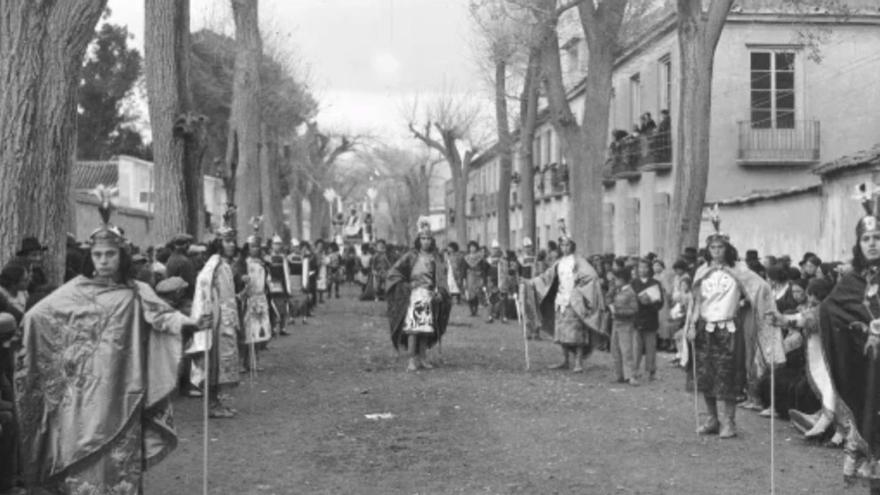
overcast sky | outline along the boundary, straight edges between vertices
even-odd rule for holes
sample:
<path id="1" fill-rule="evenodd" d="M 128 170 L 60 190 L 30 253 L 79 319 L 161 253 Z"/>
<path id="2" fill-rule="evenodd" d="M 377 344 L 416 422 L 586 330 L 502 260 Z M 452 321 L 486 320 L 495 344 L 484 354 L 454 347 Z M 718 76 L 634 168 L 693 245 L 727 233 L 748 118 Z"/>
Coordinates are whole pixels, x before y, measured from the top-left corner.
<path id="1" fill-rule="evenodd" d="M 261 0 L 260 19 L 266 42 L 276 43 L 299 60 L 322 107 L 318 119 L 323 127 L 359 132 L 368 130 L 395 140 L 407 139 L 402 107 L 417 94 L 424 95 L 444 91 L 485 94 L 486 87 L 474 61 L 467 0 Z M 231 15 L 228 0 L 191 0 L 191 22 L 193 31 L 206 26 L 218 29 L 230 29 Z M 128 25 L 135 38 L 135 45 L 142 49 L 144 16 L 143 1 L 110 0 L 111 22 Z"/>

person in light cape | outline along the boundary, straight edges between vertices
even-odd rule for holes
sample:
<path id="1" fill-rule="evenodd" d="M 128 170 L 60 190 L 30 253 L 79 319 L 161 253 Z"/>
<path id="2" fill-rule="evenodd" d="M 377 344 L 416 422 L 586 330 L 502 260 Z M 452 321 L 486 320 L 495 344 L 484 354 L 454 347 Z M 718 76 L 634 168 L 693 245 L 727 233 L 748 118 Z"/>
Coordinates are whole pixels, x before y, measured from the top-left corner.
<path id="1" fill-rule="evenodd" d="M 553 336 L 554 340 L 563 349 L 564 361 L 554 369 L 570 369 L 574 372 L 583 372 L 583 360 L 592 352 L 597 333 L 601 332 L 600 318 L 606 306 L 601 291 L 601 282 L 596 271 L 584 257 L 575 254 L 576 244 L 565 235 L 559 240 L 563 256 L 544 272 L 529 282 L 526 297 L 532 297 L 534 301 L 525 301 L 525 308 L 534 307 L 538 309 L 536 315 L 529 311 L 525 311 L 525 317 L 529 318 L 537 316 L 541 323 L 528 321 L 527 325 L 540 329 Z M 575 362 L 572 368 L 571 361 L 571 354 L 575 354 Z"/>
<path id="2" fill-rule="evenodd" d="M 198 323 L 168 306 L 147 284 L 130 279 L 131 261 L 120 230 L 108 223 L 114 189 L 98 187 L 103 225 L 91 235 L 89 276 L 78 275 L 36 305 L 24 315 L 22 345 L 16 356 L 14 382 L 25 480 L 29 487 L 60 494 L 109 493 L 124 495 L 142 494 L 143 472 L 163 459 L 177 444 L 169 398 L 177 383 L 177 374 L 181 353 L 181 327 Z"/>

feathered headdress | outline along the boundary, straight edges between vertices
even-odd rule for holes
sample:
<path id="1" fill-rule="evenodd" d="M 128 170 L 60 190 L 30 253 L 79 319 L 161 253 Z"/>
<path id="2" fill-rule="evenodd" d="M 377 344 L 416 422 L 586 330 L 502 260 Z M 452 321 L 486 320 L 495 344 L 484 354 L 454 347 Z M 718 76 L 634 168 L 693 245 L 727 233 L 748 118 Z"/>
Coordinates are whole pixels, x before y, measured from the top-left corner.
<path id="1" fill-rule="evenodd" d="M 419 235 L 425 234 L 430 235 L 432 232 L 431 228 L 430 221 L 427 216 L 419 216 L 417 223 L 417 231 Z"/>
<path id="2" fill-rule="evenodd" d="M 117 187 L 107 186 L 100 184 L 90 192 L 99 200 L 98 209 L 101 219 L 101 226 L 90 234 L 90 239 L 91 245 L 102 244 L 106 244 L 118 247 L 122 245 L 125 241 L 123 233 L 120 229 L 112 224 L 110 220 L 113 211 L 116 207 L 115 202 L 119 195 L 119 191 Z"/>
<path id="3" fill-rule="evenodd" d="M 558 224 L 560 239 L 565 239 L 569 240 L 571 239 L 567 231 L 566 223 L 564 218 L 559 218 L 558 220 Z"/>
<path id="4" fill-rule="evenodd" d="M 249 223 L 253 230 L 253 234 L 247 238 L 247 243 L 250 245 L 259 244 L 261 243 L 261 239 L 259 235 L 259 232 L 263 222 L 263 216 L 261 215 L 251 217 Z"/>
<path id="5" fill-rule="evenodd" d="M 857 237 L 860 237 L 863 233 L 871 231 L 878 230 L 878 217 L 880 217 L 880 197 L 880 186 L 872 182 L 859 183 L 855 188 L 854 199 L 860 202 L 865 212 L 865 216 L 862 217 L 857 224 L 856 229 Z"/>
<path id="6" fill-rule="evenodd" d="M 716 240 L 720 240 L 726 243 L 730 240 L 729 236 L 721 231 L 721 223 L 720 208 L 717 202 L 708 212 L 709 219 L 713 227 L 713 232 L 707 237 L 706 242 L 708 244 Z"/>
<path id="7" fill-rule="evenodd" d="M 234 227 L 234 223 L 237 207 L 232 203 L 227 203 L 227 207 L 222 216 L 222 225 L 215 231 L 218 237 L 229 240 L 234 240 L 236 237 L 236 231 Z"/>

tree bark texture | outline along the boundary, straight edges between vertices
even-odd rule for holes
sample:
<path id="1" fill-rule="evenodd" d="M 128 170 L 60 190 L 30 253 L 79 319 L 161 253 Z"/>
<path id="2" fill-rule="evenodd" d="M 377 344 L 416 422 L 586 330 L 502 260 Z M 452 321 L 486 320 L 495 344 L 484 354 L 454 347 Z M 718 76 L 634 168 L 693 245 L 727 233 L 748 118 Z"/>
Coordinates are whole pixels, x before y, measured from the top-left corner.
<path id="1" fill-rule="evenodd" d="M 190 32 L 189 23 L 189 0 L 145 0 L 145 73 L 148 92 L 148 103 L 153 140 L 154 166 L 154 229 L 151 236 L 154 242 L 166 242 L 177 233 L 186 232 L 197 237 L 201 235 L 204 223 L 204 197 L 201 168 L 201 140 L 203 118 L 192 113 L 192 98 L 189 79 Z"/>
<path id="2" fill-rule="evenodd" d="M 711 88 L 713 73 L 714 54 L 727 15 L 733 0 L 713 0 L 705 13 L 699 0 L 678 0 L 678 33 L 680 53 L 680 101 L 676 127 L 676 162 L 673 173 L 673 193 L 670 206 L 664 255 L 670 262 L 677 258 L 686 247 L 697 247 L 700 241 L 699 236 L 708 180 L 710 150 L 711 106 Z"/>
<path id="3" fill-rule="evenodd" d="M 0 263 L 4 264 L 12 258 L 23 237 L 36 236 L 49 247 L 46 268 L 51 283 L 61 283 L 64 272 L 66 238 L 70 217 L 71 173 L 76 143 L 76 98 L 82 61 L 96 24 L 106 4 L 105 0 L 30 1 L 0 0 L 0 74 L 3 82 L 0 88 Z M 98 226 L 100 219 L 96 211 L 94 217 L 79 219 Z"/>
<path id="4" fill-rule="evenodd" d="M 582 28 L 590 55 L 587 72 L 590 76 L 586 79 L 582 125 L 578 124 L 568 102 L 561 65 L 559 41 L 554 22 L 550 22 L 542 57 L 544 74 L 550 108 L 550 118 L 557 133 L 562 138 L 564 155 L 569 166 L 570 218 L 566 219 L 570 236 L 574 239 L 581 252 L 587 254 L 597 254 L 602 252 L 603 236 L 602 207 L 603 199 L 602 168 L 604 164 L 612 87 L 612 74 L 618 36 L 627 0 L 614 1 L 604 0 L 597 5 L 592 2 L 582 2 L 578 4 Z M 576 221 L 571 212 L 578 212 Z"/>
<path id="5" fill-rule="evenodd" d="M 500 59 L 495 61 L 495 104 L 496 122 L 498 138 L 499 176 L 497 203 L 498 240 L 500 245 L 505 249 L 514 249 L 510 242 L 510 199 L 511 177 L 513 165 L 513 140 L 509 125 L 506 88 L 507 65 L 504 60 Z"/>
<path id="6" fill-rule="evenodd" d="M 540 62 L 541 52 L 540 48 L 532 48 L 529 54 L 521 102 L 521 118 L 519 147 L 520 167 L 520 182 L 519 186 L 522 217 L 522 238 L 528 237 L 533 243 L 537 243 L 537 236 L 534 179 L 534 143 L 537 125 L 538 105 L 540 82 Z"/>
<path id="7" fill-rule="evenodd" d="M 275 133 L 264 124 L 262 128 L 262 144 L 260 148 L 260 167 L 262 210 L 264 217 L 265 234 L 268 236 L 281 235 L 283 221 L 282 216 L 281 193 L 279 180 L 281 176 L 279 163 L 277 137 Z"/>
<path id="8" fill-rule="evenodd" d="M 237 142 L 237 154 L 235 176 L 235 196 L 233 201 L 238 207 L 237 213 L 239 229 L 253 217 L 262 214 L 261 176 L 260 171 L 259 144 L 261 139 L 260 94 L 259 66 L 262 49 L 258 23 L 258 0 L 231 0 L 236 32 L 236 51 L 233 84 L 233 97 L 230 121 L 230 146 Z"/>

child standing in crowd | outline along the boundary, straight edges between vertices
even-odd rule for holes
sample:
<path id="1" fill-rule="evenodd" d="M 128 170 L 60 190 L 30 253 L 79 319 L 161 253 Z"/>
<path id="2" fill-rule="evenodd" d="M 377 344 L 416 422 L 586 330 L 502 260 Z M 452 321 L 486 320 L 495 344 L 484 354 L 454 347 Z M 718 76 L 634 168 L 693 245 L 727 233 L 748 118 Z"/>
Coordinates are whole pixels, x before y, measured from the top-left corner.
<path id="1" fill-rule="evenodd" d="M 609 307 L 612 318 L 611 350 L 617 383 L 628 383 L 633 386 L 638 385 L 635 352 L 637 342 L 635 324 L 635 317 L 639 308 L 637 295 L 630 284 L 631 280 L 631 272 L 626 269 L 617 269 L 611 274 L 613 285 L 609 299 L 613 302 Z"/>

